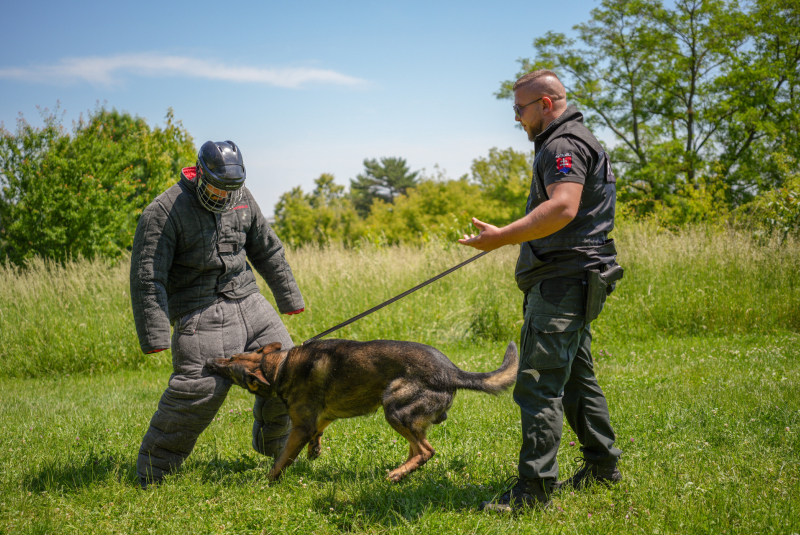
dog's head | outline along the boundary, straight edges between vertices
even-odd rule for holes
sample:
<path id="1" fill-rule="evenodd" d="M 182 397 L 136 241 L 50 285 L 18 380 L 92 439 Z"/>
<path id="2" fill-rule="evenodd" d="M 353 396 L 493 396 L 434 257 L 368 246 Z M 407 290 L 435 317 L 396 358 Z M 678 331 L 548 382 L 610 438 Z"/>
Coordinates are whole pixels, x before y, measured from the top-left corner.
<path id="1" fill-rule="evenodd" d="M 265 362 L 265 356 L 281 351 L 281 343 L 274 343 L 263 347 L 254 352 L 237 354 L 229 358 L 218 358 L 209 360 L 204 367 L 211 373 L 227 378 L 239 386 L 248 390 L 262 397 L 269 397 L 273 395 L 272 384 L 266 379 L 275 375 L 268 372 L 277 366 L 277 359 L 274 366 L 270 366 L 271 362 Z"/>

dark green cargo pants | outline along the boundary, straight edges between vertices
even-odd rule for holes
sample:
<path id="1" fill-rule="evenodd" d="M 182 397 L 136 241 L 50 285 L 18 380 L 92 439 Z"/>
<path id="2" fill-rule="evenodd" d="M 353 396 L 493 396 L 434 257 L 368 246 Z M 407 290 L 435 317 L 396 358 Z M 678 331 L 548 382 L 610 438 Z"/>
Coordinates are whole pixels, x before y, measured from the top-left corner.
<path id="1" fill-rule="evenodd" d="M 585 321 L 584 288 L 582 281 L 575 279 L 557 278 L 543 281 L 532 288 L 525 296 L 524 322 L 521 334 L 521 359 L 513 398 L 521 408 L 522 440 L 519 462 L 519 476 L 526 479 L 542 479 L 554 481 L 558 478 L 557 454 L 561 438 L 564 414 L 578 438 L 585 459 L 598 462 L 615 462 L 622 452 L 614 446 L 615 435 L 611 425 L 606 400 L 594 374 L 591 352 L 591 326 Z"/>

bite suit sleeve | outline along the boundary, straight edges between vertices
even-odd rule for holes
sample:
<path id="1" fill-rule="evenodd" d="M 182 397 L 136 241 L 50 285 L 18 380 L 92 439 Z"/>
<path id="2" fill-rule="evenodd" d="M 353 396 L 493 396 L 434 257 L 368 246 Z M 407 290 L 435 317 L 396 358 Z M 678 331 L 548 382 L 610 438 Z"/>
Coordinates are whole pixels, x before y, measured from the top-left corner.
<path id="1" fill-rule="evenodd" d="M 253 208 L 251 212 L 253 219 L 247 237 L 245 246 L 248 259 L 259 274 L 264 278 L 275 298 L 280 313 L 287 313 L 297 311 L 305 307 L 303 298 L 284 254 L 284 248 L 280 240 L 268 223 L 255 202 L 251 197 L 250 204 Z"/>
<path id="2" fill-rule="evenodd" d="M 167 280 L 172 263 L 176 244 L 176 234 L 175 229 L 164 206 L 156 200 L 145 209 L 139 222 L 134 237 L 131 261 L 130 280 L 130 289 L 133 313 L 138 338 L 142 352 L 149 353 L 170 347 L 170 325 L 167 298 Z"/>

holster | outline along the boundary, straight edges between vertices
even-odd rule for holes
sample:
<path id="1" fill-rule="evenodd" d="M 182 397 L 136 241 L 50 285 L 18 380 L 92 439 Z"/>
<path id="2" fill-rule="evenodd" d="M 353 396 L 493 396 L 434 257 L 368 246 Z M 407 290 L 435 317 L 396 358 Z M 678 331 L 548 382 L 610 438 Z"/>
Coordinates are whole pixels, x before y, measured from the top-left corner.
<path id="1" fill-rule="evenodd" d="M 602 308 L 606 298 L 615 289 L 615 283 L 623 277 L 624 271 L 622 267 L 615 263 L 604 267 L 604 271 L 594 270 L 588 272 L 585 319 L 587 323 L 592 321 L 598 317 Z"/>

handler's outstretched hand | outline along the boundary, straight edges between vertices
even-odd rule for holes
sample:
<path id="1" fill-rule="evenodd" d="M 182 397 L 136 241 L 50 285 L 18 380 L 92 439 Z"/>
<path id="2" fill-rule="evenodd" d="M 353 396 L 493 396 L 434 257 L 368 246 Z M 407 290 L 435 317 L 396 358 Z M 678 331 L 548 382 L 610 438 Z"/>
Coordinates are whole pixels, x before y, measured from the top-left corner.
<path id="1" fill-rule="evenodd" d="M 469 236 L 465 234 L 463 238 L 458 240 L 460 244 L 472 247 L 484 251 L 490 251 L 498 248 L 504 245 L 500 229 L 493 225 L 481 221 L 472 217 L 472 224 L 480 231 L 477 236 L 473 234 Z"/>

